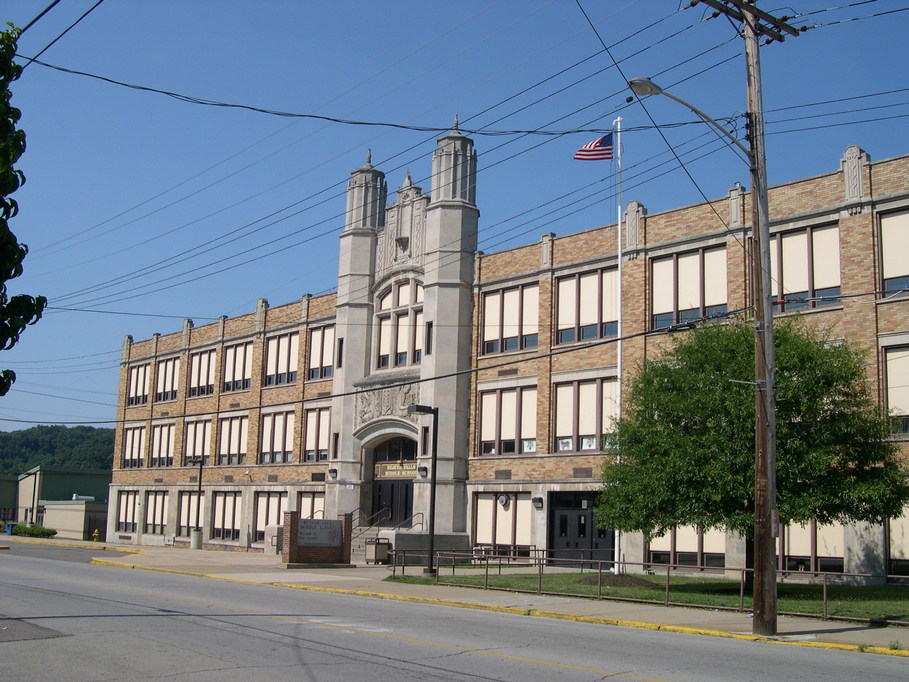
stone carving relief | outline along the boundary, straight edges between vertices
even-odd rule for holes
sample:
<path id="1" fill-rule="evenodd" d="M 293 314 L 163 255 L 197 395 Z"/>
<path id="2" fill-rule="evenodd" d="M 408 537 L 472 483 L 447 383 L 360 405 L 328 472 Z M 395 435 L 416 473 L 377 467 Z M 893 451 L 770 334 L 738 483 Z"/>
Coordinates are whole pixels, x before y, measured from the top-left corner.
<path id="1" fill-rule="evenodd" d="M 381 417 L 392 416 L 404 418 L 414 422 L 414 417 L 407 412 L 408 405 L 419 403 L 419 388 L 417 384 L 408 385 L 357 393 L 355 397 L 355 429 Z"/>
<path id="2" fill-rule="evenodd" d="M 640 202 L 632 200 L 627 205 L 625 213 L 626 229 L 625 242 L 623 245 L 623 251 L 628 254 L 630 259 L 636 258 L 635 252 L 641 248 L 641 238 L 644 225 L 643 220 L 646 213 L 646 209 Z"/>
<path id="3" fill-rule="evenodd" d="M 864 165 L 870 163 L 870 156 L 857 146 L 851 145 L 845 151 L 840 163 L 843 174 L 845 197 L 845 204 L 853 204 L 846 209 L 853 215 L 862 212 L 862 203 L 865 198 L 864 191 L 862 170 Z"/>

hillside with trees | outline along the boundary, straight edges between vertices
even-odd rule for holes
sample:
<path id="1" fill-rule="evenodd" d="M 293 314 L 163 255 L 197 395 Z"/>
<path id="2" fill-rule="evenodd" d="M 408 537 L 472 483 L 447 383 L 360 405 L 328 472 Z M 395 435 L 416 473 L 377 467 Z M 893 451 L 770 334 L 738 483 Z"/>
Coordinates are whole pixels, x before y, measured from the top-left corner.
<path id="1" fill-rule="evenodd" d="M 71 427 L 42 425 L 27 429 L 9 432 L 0 432 L 0 474 L 20 474 L 38 465 L 49 467 L 84 469 L 111 469 L 113 458 L 114 429 L 83 426 Z"/>

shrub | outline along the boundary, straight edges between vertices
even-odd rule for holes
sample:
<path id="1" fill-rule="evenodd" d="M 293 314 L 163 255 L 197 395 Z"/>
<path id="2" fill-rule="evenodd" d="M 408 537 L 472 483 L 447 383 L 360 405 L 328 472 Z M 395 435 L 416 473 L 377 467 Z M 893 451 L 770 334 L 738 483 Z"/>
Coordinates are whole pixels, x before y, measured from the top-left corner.
<path id="1" fill-rule="evenodd" d="M 56 535 L 58 531 L 38 526 L 27 526 L 20 524 L 16 524 L 12 530 L 12 535 L 24 536 L 40 538 L 49 538 Z"/>

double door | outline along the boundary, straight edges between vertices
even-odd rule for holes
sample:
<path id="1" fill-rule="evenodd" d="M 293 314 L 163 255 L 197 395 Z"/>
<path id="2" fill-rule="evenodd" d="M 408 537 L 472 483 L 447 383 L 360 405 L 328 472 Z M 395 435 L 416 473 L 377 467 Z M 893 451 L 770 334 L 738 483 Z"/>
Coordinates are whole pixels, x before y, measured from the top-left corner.
<path id="1" fill-rule="evenodd" d="M 549 552 L 551 559 L 587 560 L 593 562 L 614 560 L 614 531 L 597 527 L 593 510 L 595 493 L 553 493 L 551 498 L 549 526 Z M 604 564 L 603 568 L 611 568 L 611 564 Z"/>

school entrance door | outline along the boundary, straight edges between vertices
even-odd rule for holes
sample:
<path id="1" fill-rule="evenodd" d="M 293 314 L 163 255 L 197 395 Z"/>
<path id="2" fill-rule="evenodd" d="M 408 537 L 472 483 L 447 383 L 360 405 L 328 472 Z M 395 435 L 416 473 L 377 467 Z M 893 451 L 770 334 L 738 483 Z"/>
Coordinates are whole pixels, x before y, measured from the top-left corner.
<path id="1" fill-rule="evenodd" d="M 416 474 L 416 442 L 408 438 L 398 437 L 385 442 L 375 448 L 374 453 L 372 516 L 372 525 L 390 527 L 409 526 L 413 515 L 413 481 Z"/>
<path id="2" fill-rule="evenodd" d="M 550 494 L 549 537 L 549 557 L 556 561 L 563 559 L 611 562 L 614 558 L 614 531 L 596 528 L 593 510 L 596 492 L 564 492 Z M 612 564 L 603 563 L 603 569 L 611 568 Z"/>

